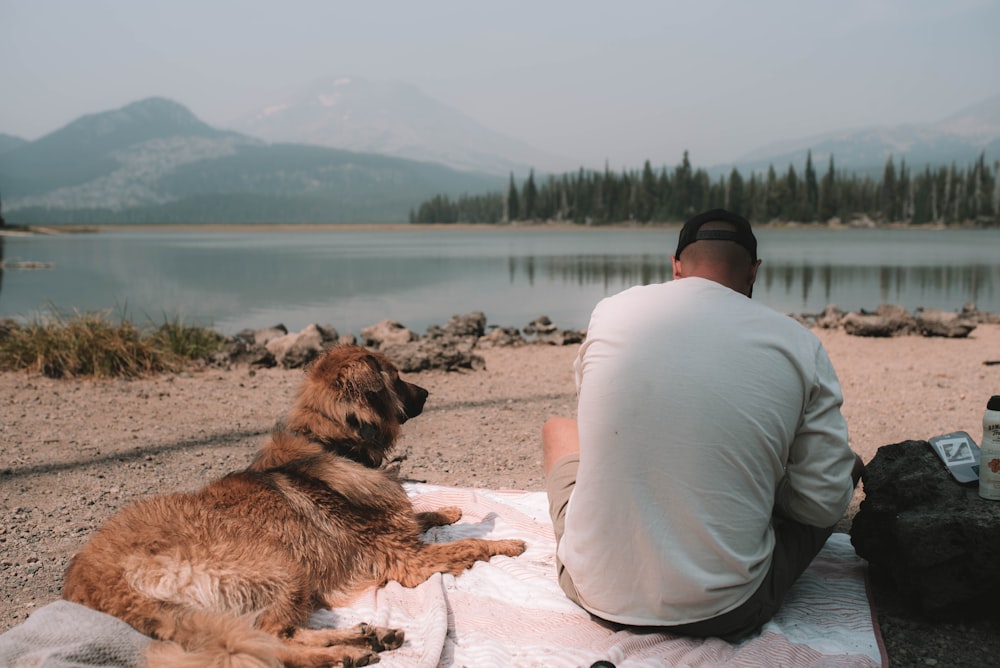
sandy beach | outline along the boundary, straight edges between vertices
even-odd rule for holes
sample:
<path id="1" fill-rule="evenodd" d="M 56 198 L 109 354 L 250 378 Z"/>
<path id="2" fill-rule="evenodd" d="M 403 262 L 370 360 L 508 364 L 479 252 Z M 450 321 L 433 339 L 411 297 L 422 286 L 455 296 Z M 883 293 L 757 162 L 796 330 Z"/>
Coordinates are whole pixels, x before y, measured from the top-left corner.
<path id="1" fill-rule="evenodd" d="M 7 520 L 0 529 L 0 576 L 3 592 L 0 632 L 20 622 L 34 609 L 58 597 L 66 562 L 92 531 L 123 504 L 149 494 L 196 488 L 209 480 L 246 464 L 274 422 L 289 407 L 302 371 L 274 369 L 251 370 L 244 367 L 225 370 L 208 369 L 130 381 L 56 380 L 23 373 L 0 373 L 0 510 Z M 401 472 L 408 478 L 455 486 L 539 490 L 543 488 L 538 431 L 547 416 L 575 414 L 572 362 L 577 347 L 527 346 L 481 350 L 488 367 L 481 371 L 413 373 L 410 379 L 431 391 L 424 415 L 406 424 L 398 453 L 406 456 Z M 986 399 L 1000 392 L 1000 364 L 987 364 L 1000 361 L 1000 325 L 979 325 L 966 340 L 908 336 L 884 339 L 852 337 L 840 330 L 815 330 L 830 354 L 842 384 L 851 445 L 868 462 L 882 445 L 964 429 L 978 441 Z M 876 604 L 892 665 L 992 665 L 1000 650 L 1000 621 L 928 625 L 890 592 L 875 588 Z M 860 489 L 839 528 L 846 531 L 864 493 Z"/>

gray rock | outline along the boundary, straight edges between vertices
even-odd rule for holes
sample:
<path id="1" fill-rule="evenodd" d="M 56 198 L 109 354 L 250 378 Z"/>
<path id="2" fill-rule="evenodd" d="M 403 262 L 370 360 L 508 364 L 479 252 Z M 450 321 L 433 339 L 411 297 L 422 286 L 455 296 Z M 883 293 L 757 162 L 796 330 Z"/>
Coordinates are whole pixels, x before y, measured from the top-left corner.
<path id="1" fill-rule="evenodd" d="M 336 344 L 339 337 L 337 330 L 330 326 L 321 326 L 313 323 L 296 333 L 289 333 L 283 336 L 271 339 L 266 344 L 266 348 L 274 357 L 277 363 L 286 368 L 301 368 L 316 358 L 323 349 Z"/>
<path id="2" fill-rule="evenodd" d="M 299 338 L 299 333 L 286 333 L 285 335 L 273 338 L 268 340 L 265 345 L 266 349 L 271 353 L 280 364 L 286 352 L 295 342 Z"/>
<path id="3" fill-rule="evenodd" d="M 556 331 L 557 327 L 552 322 L 548 316 L 542 315 L 529 323 L 523 328 L 523 332 L 527 335 L 540 335 L 549 334 Z"/>
<path id="4" fill-rule="evenodd" d="M 252 329 L 246 329 L 239 332 L 235 335 L 236 339 L 241 340 L 260 345 L 265 345 L 271 340 L 282 337 L 288 334 L 287 328 L 282 324 L 278 324 L 272 327 L 254 330 Z"/>
<path id="5" fill-rule="evenodd" d="M 211 356 L 207 362 L 212 366 L 227 368 L 233 365 L 242 365 L 252 367 L 261 367 L 268 368 L 276 366 L 277 362 L 274 356 L 264 345 L 246 341 L 246 340 L 235 338 L 224 346 L 222 351 Z"/>
<path id="6" fill-rule="evenodd" d="M 953 338 L 965 338 L 978 326 L 972 319 L 960 314 L 943 311 L 938 309 L 921 308 L 916 311 L 916 322 L 917 330 L 924 336 L 929 336 Z"/>
<path id="7" fill-rule="evenodd" d="M 385 347 L 408 343 L 419 338 L 416 334 L 398 322 L 388 320 L 384 320 L 360 330 L 363 345 L 380 350 Z"/>
<path id="8" fill-rule="evenodd" d="M 870 313 L 863 311 L 848 313 L 841 321 L 841 325 L 848 334 L 859 336 L 880 337 L 889 337 L 909 334 L 916 331 L 916 319 L 901 306 L 883 304 L 878 307 L 874 313 Z"/>
<path id="9" fill-rule="evenodd" d="M 484 348 L 518 346 L 524 345 L 526 342 L 517 328 L 509 327 L 494 327 L 490 331 L 479 338 L 476 345 Z"/>
<path id="10" fill-rule="evenodd" d="M 485 359 L 471 351 L 475 340 L 470 344 L 466 340 L 453 337 L 436 337 L 402 343 L 390 344 L 380 349 L 397 367 L 402 372 L 415 372 L 433 369 L 456 370 L 461 368 L 478 369 L 485 369 Z"/>
<path id="11" fill-rule="evenodd" d="M 840 308 L 831 304 L 826 306 L 823 312 L 816 316 L 815 321 L 816 326 L 825 329 L 835 329 L 839 327 L 845 314 Z"/>
<path id="12" fill-rule="evenodd" d="M 481 312 L 472 312 L 472 313 L 461 315 L 453 315 L 443 328 L 444 334 L 459 337 L 471 337 L 478 338 L 484 335 L 486 328 L 487 319 L 485 314 Z"/>
<path id="13" fill-rule="evenodd" d="M 965 303 L 958 315 L 962 318 L 980 324 L 1000 324 L 1000 313 L 992 313 L 979 311 L 973 302 Z"/>
<path id="14" fill-rule="evenodd" d="M 1000 561 L 1000 502 L 985 500 L 978 496 L 978 483 L 958 484 L 926 441 L 912 440 L 883 446 L 867 466 L 862 480 L 865 497 L 853 521 L 850 536 L 857 553 L 869 562 L 873 577 L 886 578 L 924 614 L 932 619 L 951 620 L 996 616 L 1000 607 L 1000 579 L 995 576 L 996 566 Z"/>
<path id="15" fill-rule="evenodd" d="M 559 346 L 577 344 L 581 343 L 585 338 L 584 333 L 577 330 L 564 330 L 556 329 L 555 331 L 539 334 L 536 338 L 536 342 L 545 344 Z"/>
<path id="16" fill-rule="evenodd" d="M 582 342 L 585 337 L 585 333 L 577 330 L 560 330 L 546 315 L 542 315 L 526 325 L 523 330 L 525 335 L 533 335 L 536 343 L 552 345 L 567 345 Z"/>

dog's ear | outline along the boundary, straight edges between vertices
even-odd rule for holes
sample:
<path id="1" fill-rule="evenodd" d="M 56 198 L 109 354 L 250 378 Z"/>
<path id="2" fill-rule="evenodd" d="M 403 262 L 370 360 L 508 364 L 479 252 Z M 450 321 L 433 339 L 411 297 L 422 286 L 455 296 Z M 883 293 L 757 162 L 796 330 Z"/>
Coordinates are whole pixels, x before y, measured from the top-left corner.
<path id="1" fill-rule="evenodd" d="M 347 397 L 353 400 L 370 400 L 381 395 L 388 395 L 392 393 L 389 375 L 384 369 L 379 359 L 374 354 L 368 354 L 357 357 L 341 367 L 337 382 L 342 393 Z"/>

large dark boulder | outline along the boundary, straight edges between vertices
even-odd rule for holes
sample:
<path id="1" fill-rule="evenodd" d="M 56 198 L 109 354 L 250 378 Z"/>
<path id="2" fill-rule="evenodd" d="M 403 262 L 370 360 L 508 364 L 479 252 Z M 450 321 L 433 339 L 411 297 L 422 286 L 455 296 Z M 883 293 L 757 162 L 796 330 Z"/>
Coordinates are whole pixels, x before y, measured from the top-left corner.
<path id="1" fill-rule="evenodd" d="M 851 527 L 851 540 L 858 554 L 869 562 L 873 577 L 889 579 L 898 591 L 929 618 L 943 620 L 998 616 L 1000 610 L 1000 579 L 997 569 L 1000 562 L 1000 501 L 989 501 L 978 496 L 978 482 L 963 484 L 956 482 L 927 442 L 911 440 L 881 447 L 868 465 L 862 478 L 865 497 Z"/>

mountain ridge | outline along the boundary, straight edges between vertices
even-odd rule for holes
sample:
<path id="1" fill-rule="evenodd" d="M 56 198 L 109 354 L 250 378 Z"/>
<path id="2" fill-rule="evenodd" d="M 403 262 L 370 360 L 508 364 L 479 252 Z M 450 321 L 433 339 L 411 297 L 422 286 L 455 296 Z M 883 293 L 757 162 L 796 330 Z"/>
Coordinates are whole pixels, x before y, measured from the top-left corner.
<path id="1" fill-rule="evenodd" d="M 128 222 L 135 217 L 176 223 L 179 216 L 236 222 L 404 222 L 410 209 L 437 193 L 457 194 L 500 188 L 499 178 L 449 169 L 444 166 L 372 154 L 293 144 L 271 144 L 233 131 L 216 129 L 202 122 L 183 105 L 155 96 L 117 109 L 84 116 L 35 141 L 20 144 L 0 154 L 0 186 L 9 222 Z M 205 215 L 184 203 L 188 201 L 212 202 Z M 261 211 L 272 212 L 262 219 Z"/>

